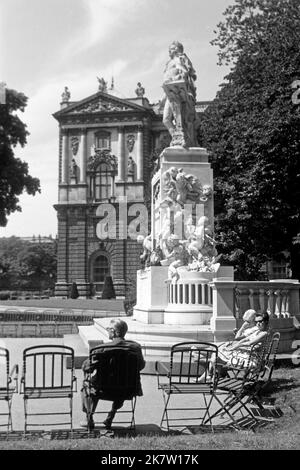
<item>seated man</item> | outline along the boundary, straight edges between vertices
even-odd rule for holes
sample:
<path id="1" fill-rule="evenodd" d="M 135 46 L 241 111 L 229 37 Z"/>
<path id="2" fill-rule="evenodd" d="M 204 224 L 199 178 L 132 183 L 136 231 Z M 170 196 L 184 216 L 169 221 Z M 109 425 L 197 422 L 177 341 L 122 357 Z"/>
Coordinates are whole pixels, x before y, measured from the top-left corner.
<path id="1" fill-rule="evenodd" d="M 104 397 L 101 394 L 101 378 L 99 375 L 99 370 L 101 366 L 101 359 L 104 359 L 106 353 L 114 348 L 127 350 L 137 356 L 138 371 L 144 369 L 145 363 L 140 345 L 133 341 L 125 340 L 125 336 L 128 328 L 126 322 L 120 319 L 112 319 L 107 330 L 111 342 L 101 344 L 97 350 L 93 363 L 88 359 L 84 361 L 82 368 L 85 373 L 92 373 L 90 384 L 87 380 L 84 380 L 81 392 L 83 410 L 87 415 L 87 422 L 81 425 L 91 430 L 94 428 L 93 413 L 95 412 L 99 399 L 107 399 L 112 401 L 112 407 L 104 422 L 105 428 L 110 429 L 114 417 L 118 409 L 122 408 L 125 398 L 120 391 L 120 396 Z M 143 396 L 139 374 L 136 395 Z"/>

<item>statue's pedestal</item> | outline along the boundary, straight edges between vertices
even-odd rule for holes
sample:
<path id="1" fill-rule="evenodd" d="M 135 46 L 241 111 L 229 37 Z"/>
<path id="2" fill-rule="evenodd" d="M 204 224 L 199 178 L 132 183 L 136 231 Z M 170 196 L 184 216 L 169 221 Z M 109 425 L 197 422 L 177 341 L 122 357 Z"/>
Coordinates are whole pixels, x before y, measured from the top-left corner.
<path id="1" fill-rule="evenodd" d="M 233 281 L 233 268 L 220 266 L 216 273 L 187 271 L 183 268 L 179 268 L 180 278 L 177 282 L 170 282 L 167 280 L 168 272 L 168 266 L 152 266 L 137 272 L 137 303 L 133 310 L 133 317 L 136 321 L 149 324 L 182 325 L 210 325 L 213 317 L 213 294 L 212 281 L 219 279 L 226 281 Z"/>
<path id="2" fill-rule="evenodd" d="M 167 299 L 168 287 L 166 282 L 168 275 L 168 266 L 153 266 L 137 272 L 137 303 L 134 309 L 134 316 L 135 320 L 145 323 L 152 324 L 164 324 L 164 310 L 167 306 Z"/>
<path id="3" fill-rule="evenodd" d="M 185 238 L 183 227 L 189 216 L 189 211 L 194 213 L 197 220 L 202 216 L 206 216 L 213 231 L 214 216 L 213 199 L 213 171 L 208 160 L 208 153 L 205 148 L 195 147 L 187 149 L 180 147 L 168 147 L 161 152 L 160 161 L 160 169 L 154 176 L 152 180 L 152 198 L 153 204 L 151 218 L 151 224 L 153 237 L 158 244 L 160 233 L 166 239 L 171 233 L 171 225 L 174 217 L 181 221 L 176 225 L 176 232 L 182 240 Z M 199 199 L 192 209 L 192 203 L 188 198 L 183 207 L 178 204 L 172 207 L 162 207 L 162 202 L 166 197 L 166 187 L 165 176 L 171 168 L 180 169 L 188 177 L 192 176 L 198 179 L 202 187 L 204 186 L 212 188 L 209 197 Z"/>

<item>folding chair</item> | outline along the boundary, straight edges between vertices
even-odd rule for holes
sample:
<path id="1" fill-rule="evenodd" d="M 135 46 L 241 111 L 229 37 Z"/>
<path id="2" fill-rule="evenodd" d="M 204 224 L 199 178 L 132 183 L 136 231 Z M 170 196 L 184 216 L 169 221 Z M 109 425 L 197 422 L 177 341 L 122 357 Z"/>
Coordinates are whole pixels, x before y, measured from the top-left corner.
<path id="1" fill-rule="evenodd" d="M 100 415 L 107 414 L 107 411 L 101 411 L 93 412 L 93 401 L 96 400 L 96 404 L 100 400 L 112 402 L 118 400 L 129 401 L 129 409 L 123 408 L 119 409 L 116 414 L 119 417 L 129 413 L 129 418 L 122 420 L 118 419 L 117 424 L 129 424 L 129 429 L 135 429 L 135 419 L 136 397 L 142 394 L 141 389 L 139 363 L 139 359 L 137 355 L 134 351 L 120 347 L 112 347 L 102 348 L 98 346 L 90 350 L 89 358 L 90 364 L 97 363 L 95 371 L 86 373 L 85 378 L 88 388 L 88 398 L 87 420 L 90 421 L 91 415 Z M 95 375 L 96 377 L 97 385 L 95 385 Z M 100 423 L 95 422 L 96 425 Z"/>
<path id="2" fill-rule="evenodd" d="M 0 347 L 0 401 L 7 401 L 7 412 L 1 412 L 0 416 L 7 416 L 7 422 L 0 424 L 1 427 L 6 426 L 8 432 L 13 430 L 12 423 L 11 409 L 12 405 L 12 400 L 14 393 L 18 393 L 18 366 L 19 365 L 15 364 L 10 371 L 10 358 L 9 351 L 5 348 Z"/>
<path id="3" fill-rule="evenodd" d="M 252 403 L 258 406 L 261 411 L 265 409 L 263 401 L 263 395 L 264 391 L 268 385 L 270 383 L 274 367 L 280 340 L 280 332 L 275 332 L 267 343 L 264 352 L 261 363 L 261 367 L 258 375 L 256 380 L 253 382 L 252 386 L 248 388 L 248 394 L 247 403 Z"/>
<path id="4" fill-rule="evenodd" d="M 58 345 L 42 345 L 26 348 L 23 352 L 23 368 L 21 380 L 21 388 L 20 393 L 24 395 L 24 412 L 25 416 L 24 433 L 26 434 L 28 426 L 48 426 L 53 425 L 57 426 L 66 425 L 70 425 L 71 433 L 73 429 L 72 417 L 73 409 L 73 393 L 77 390 L 76 385 L 77 385 L 76 378 L 74 374 L 74 351 L 71 347 Z M 40 423 L 40 416 L 52 416 L 54 415 L 64 416 L 69 415 L 68 419 L 61 422 L 52 422 Z M 58 401 L 55 407 L 51 404 L 45 403 L 43 409 L 48 411 L 43 411 L 37 409 L 41 402 L 37 403 L 39 399 L 47 400 L 54 399 Z M 68 399 L 68 406 L 67 411 L 52 411 L 61 407 L 61 400 Z M 28 418 L 34 416 L 39 417 L 38 422 L 28 422 Z M 33 409 L 38 410 L 33 413 Z M 67 360 L 68 364 L 69 369 L 67 369 Z"/>
<path id="5" fill-rule="evenodd" d="M 210 418 L 210 408 L 217 384 L 216 371 L 212 369 L 212 375 L 210 375 L 211 363 L 212 359 L 217 360 L 218 353 L 218 349 L 216 345 L 209 343 L 192 341 L 194 342 L 185 342 L 176 344 L 171 347 L 169 367 L 157 360 L 155 367 L 156 369 L 158 388 L 162 391 L 164 402 L 164 408 L 160 425 L 163 429 L 165 423 L 168 431 L 173 428 L 192 426 L 196 422 L 198 426 L 203 424 L 209 420 L 213 431 L 213 427 Z M 188 395 L 187 401 L 183 395 Z M 201 376 L 201 382 L 198 381 Z"/>
<path id="6" fill-rule="evenodd" d="M 266 379 L 270 380 L 280 337 L 280 333 L 275 333 L 272 337 L 268 336 L 265 341 L 258 358 L 255 346 L 251 347 L 247 363 L 243 361 L 238 362 L 238 354 L 235 364 L 227 366 L 227 378 L 219 379 L 215 395 L 217 398 L 225 394 L 225 398 L 219 409 L 212 415 L 212 419 L 221 414 L 225 413 L 231 417 L 231 424 L 235 427 L 240 428 L 244 418 L 251 418 L 253 426 L 258 424 L 260 419 L 266 419 L 254 413 L 249 404 L 253 403 L 259 406 L 261 410 L 264 409 L 259 396 L 266 383 Z M 253 367 L 253 357 L 257 357 L 256 365 Z M 236 418 L 237 412 L 240 412 L 240 419 Z"/>

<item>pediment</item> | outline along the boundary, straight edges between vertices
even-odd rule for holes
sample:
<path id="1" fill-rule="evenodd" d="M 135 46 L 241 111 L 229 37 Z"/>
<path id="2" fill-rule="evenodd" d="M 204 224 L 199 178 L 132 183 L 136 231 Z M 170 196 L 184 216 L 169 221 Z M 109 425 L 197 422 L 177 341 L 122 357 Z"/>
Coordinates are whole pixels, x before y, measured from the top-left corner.
<path id="1" fill-rule="evenodd" d="M 98 93 L 78 102 L 70 104 L 70 105 L 54 114 L 55 117 L 59 117 L 71 115 L 93 114 L 107 112 L 114 112 L 143 111 L 147 111 L 144 107 L 135 103 L 131 103 L 125 99 L 118 98 L 112 95 L 107 94 L 102 92 L 98 92 Z"/>

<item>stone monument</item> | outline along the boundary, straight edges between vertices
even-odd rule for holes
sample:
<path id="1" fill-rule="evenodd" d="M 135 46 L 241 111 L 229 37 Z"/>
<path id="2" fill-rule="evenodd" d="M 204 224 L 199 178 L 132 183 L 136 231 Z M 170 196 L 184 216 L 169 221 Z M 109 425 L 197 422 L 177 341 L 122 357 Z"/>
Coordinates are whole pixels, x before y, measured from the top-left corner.
<path id="1" fill-rule="evenodd" d="M 164 146 L 158 158 L 158 164 L 151 183 L 151 232 L 146 237 L 139 235 L 137 241 L 144 248 L 140 256 L 141 268 L 137 273 L 137 302 L 133 309 L 133 316 L 125 318 L 128 325 L 128 338 L 138 341 L 142 346 L 148 364 L 159 358 L 169 358 L 170 348 L 175 343 L 194 340 L 210 342 L 229 340 L 243 313 L 250 308 L 259 311 L 270 310 L 275 330 L 280 330 L 282 335 L 281 348 L 290 348 L 291 342 L 295 336 L 293 322 L 298 321 L 297 332 L 299 328 L 299 282 L 294 280 L 254 281 L 234 281 L 233 268 L 219 265 L 214 236 L 213 171 L 209 162 L 207 150 L 198 146 L 196 137 L 198 125 L 195 107 L 196 102 L 195 71 L 181 43 L 175 41 L 170 45 L 169 52 L 170 57 L 166 65 L 162 86 L 165 93 L 163 121 L 172 139 L 168 147 Z M 94 326 L 79 327 L 80 333 L 90 348 L 106 340 L 106 329 L 110 318 L 94 319 Z M 130 137 L 127 142 L 129 154 L 134 146 L 134 138 Z M 99 157 L 94 148 L 91 164 Z M 129 166 L 128 175 L 132 172 Z"/>
<path id="2" fill-rule="evenodd" d="M 208 153 L 205 148 L 198 147 L 196 138 L 198 122 L 195 108 L 196 100 L 196 74 L 191 61 L 185 53 L 182 43 L 175 41 L 169 47 L 169 59 L 165 68 L 162 88 L 165 91 L 163 121 L 171 136 L 170 146 L 162 151 L 159 158 L 160 163 L 159 168 L 152 180 L 152 199 L 151 228 L 152 250 L 160 249 L 162 256 L 159 266 L 149 265 L 137 272 L 137 303 L 134 309 L 134 319 L 142 323 L 180 326 L 182 333 L 184 326 L 201 325 L 210 329 L 213 315 L 213 306 L 211 280 L 218 278 L 233 280 L 233 268 L 220 266 L 214 240 L 213 172 L 208 159 Z M 226 329 L 234 328 L 235 321 L 232 315 L 227 321 Z"/>

